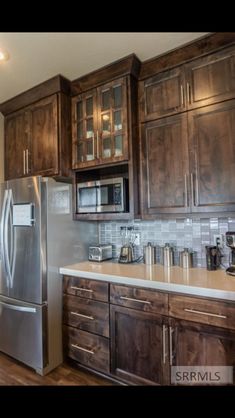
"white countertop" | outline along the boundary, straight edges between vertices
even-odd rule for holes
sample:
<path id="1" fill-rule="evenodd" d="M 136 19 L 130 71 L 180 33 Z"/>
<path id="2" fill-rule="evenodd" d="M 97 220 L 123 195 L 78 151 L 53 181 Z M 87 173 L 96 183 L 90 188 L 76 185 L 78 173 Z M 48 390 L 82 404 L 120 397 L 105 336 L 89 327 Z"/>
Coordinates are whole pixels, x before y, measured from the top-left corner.
<path id="1" fill-rule="evenodd" d="M 208 271 L 204 268 L 195 268 L 185 269 L 176 266 L 168 268 L 158 264 L 153 265 L 139 264 L 122 264 L 109 261 L 105 261 L 100 263 L 85 261 L 73 265 L 65 266 L 60 268 L 60 273 L 64 275 L 70 275 L 85 278 L 106 281 L 114 283 L 124 284 L 148 288 L 152 288 L 169 292 L 175 292 L 184 293 L 190 295 L 195 295 L 209 297 L 218 299 L 235 301 L 235 277 L 226 274 L 224 270 Z"/>

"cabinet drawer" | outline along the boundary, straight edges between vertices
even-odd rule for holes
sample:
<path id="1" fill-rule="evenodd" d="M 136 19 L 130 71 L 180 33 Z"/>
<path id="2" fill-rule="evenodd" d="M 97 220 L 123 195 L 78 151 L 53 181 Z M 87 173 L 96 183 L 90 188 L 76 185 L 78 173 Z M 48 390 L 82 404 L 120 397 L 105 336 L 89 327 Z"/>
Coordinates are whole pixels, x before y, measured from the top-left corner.
<path id="1" fill-rule="evenodd" d="M 169 312 L 170 316 L 195 322 L 217 326 L 231 329 L 235 329 L 235 303 L 231 303 L 216 301 L 212 301 L 205 299 L 190 297 L 173 295 L 169 295 Z"/>
<path id="2" fill-rule="evenodd" d="M 159 292 L 154 290 L 146 290 L 141 288 L 124 286 L 110 284 L 110 302 L 117 305 L 125 306 L 131 308 L 148 312 L 155 312 L 161 314 L 168 314 L 168 294 Z"/>
<path id="3" fill-rule="evenodd" d="M 108 301 L 108 283 L 99 281 L 92 280 L 71 276 L 64 276 L 63 283 L 63 289 L 64 293 L 71 294 L 69 295 L 79 296 L 83 298 L 92 299 L 100 301 Z"/>
<path id="4" fill-rule="evenodd" d="M 77 361 L 89 367 L 102 371 L 109 372 L 110 367 L 109 354 L 109 339 L 70 327 L 64 326 L 63 331 L 65 351 L 68 356 Z"/>
<path id="5" fill-rule="evenodd" d="M 87 331 L 107 337 L 109 337 L 109 307 L 107 303 L 99 302 L 88 299 L 82 298 L 75 296 L 67 295 L 63 295 L 63 322 L 68 325 Z"/>

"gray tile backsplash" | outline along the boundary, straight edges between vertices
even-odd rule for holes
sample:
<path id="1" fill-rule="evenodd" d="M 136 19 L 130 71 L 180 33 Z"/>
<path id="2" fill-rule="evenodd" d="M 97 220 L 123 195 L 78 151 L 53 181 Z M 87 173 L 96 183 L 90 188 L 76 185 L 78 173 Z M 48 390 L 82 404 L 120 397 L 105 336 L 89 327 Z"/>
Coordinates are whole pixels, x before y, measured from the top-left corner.
<path id="1" fill-rule="evenodd" d="M 194 251 L 194 265 L 200 267 L 206 267 L 205 245 L 214 245 L 214 236 L 220 234 L 224 234 L 228 231 L 235 231 L 235 217 L 233 218 L 222 218 L 184 219 L 168 220 L 140 221 L 140 220 L 124 222 L 120 221 L 116 222 L 99 222 L 99 240 L 100 244 L 109 243 L 113 244 L 113 258 L 118 257 L 122 243 L 120 233 L 120 226 L 133 226 L 136 231 L 140 234 L 140 245 L 135 247 L 135 257 L 143 256 L 143 246 L 150 242 L 155 245 L 162 246 L 167 242 L 173 245 L 176 250 L 175 254 L 176 264 L 178 260 L 178 252 L 186 247 Z M 229 259 L 230 249 L 224 244 L 222 252 L 224 256 L 221 260 L 226 267 L 229 265 Z"/>

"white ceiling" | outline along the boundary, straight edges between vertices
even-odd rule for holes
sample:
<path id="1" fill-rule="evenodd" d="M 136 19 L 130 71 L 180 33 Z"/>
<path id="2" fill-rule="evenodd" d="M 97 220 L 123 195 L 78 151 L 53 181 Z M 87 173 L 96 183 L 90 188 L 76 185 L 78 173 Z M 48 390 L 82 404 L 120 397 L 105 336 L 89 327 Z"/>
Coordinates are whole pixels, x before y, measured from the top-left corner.
<path id="1" fill-rule="evenodd" d="M 0 64 L 0 103 L 58 74 L 62 74 L 69 79 L 72 80 L 132 53 L 135 53 L 141 61 L 149 59 L 207 34 L 206 32 L 182 33 L 178 32 L 164 33 L 156 32 L 136 33 L 132 32 L 108 33 L 95 33 L 83 32 L 75 33 L 35 33 L 6 33 L 0 32 L 0 48 L 6 49 L 10 55 L 10 59 L 6 62 Z"/>

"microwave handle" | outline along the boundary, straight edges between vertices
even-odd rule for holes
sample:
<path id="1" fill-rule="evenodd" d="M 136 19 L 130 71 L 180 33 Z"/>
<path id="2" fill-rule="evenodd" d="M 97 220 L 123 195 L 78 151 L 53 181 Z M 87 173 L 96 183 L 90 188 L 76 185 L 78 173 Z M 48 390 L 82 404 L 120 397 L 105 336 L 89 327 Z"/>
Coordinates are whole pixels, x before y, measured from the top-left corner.
<path id="1" fill-rule="evenodd" d="M 101 206 L 101 191 L 100 187 L 97 187 L 96 190 L 96 197 L 97 207 Z"/>

